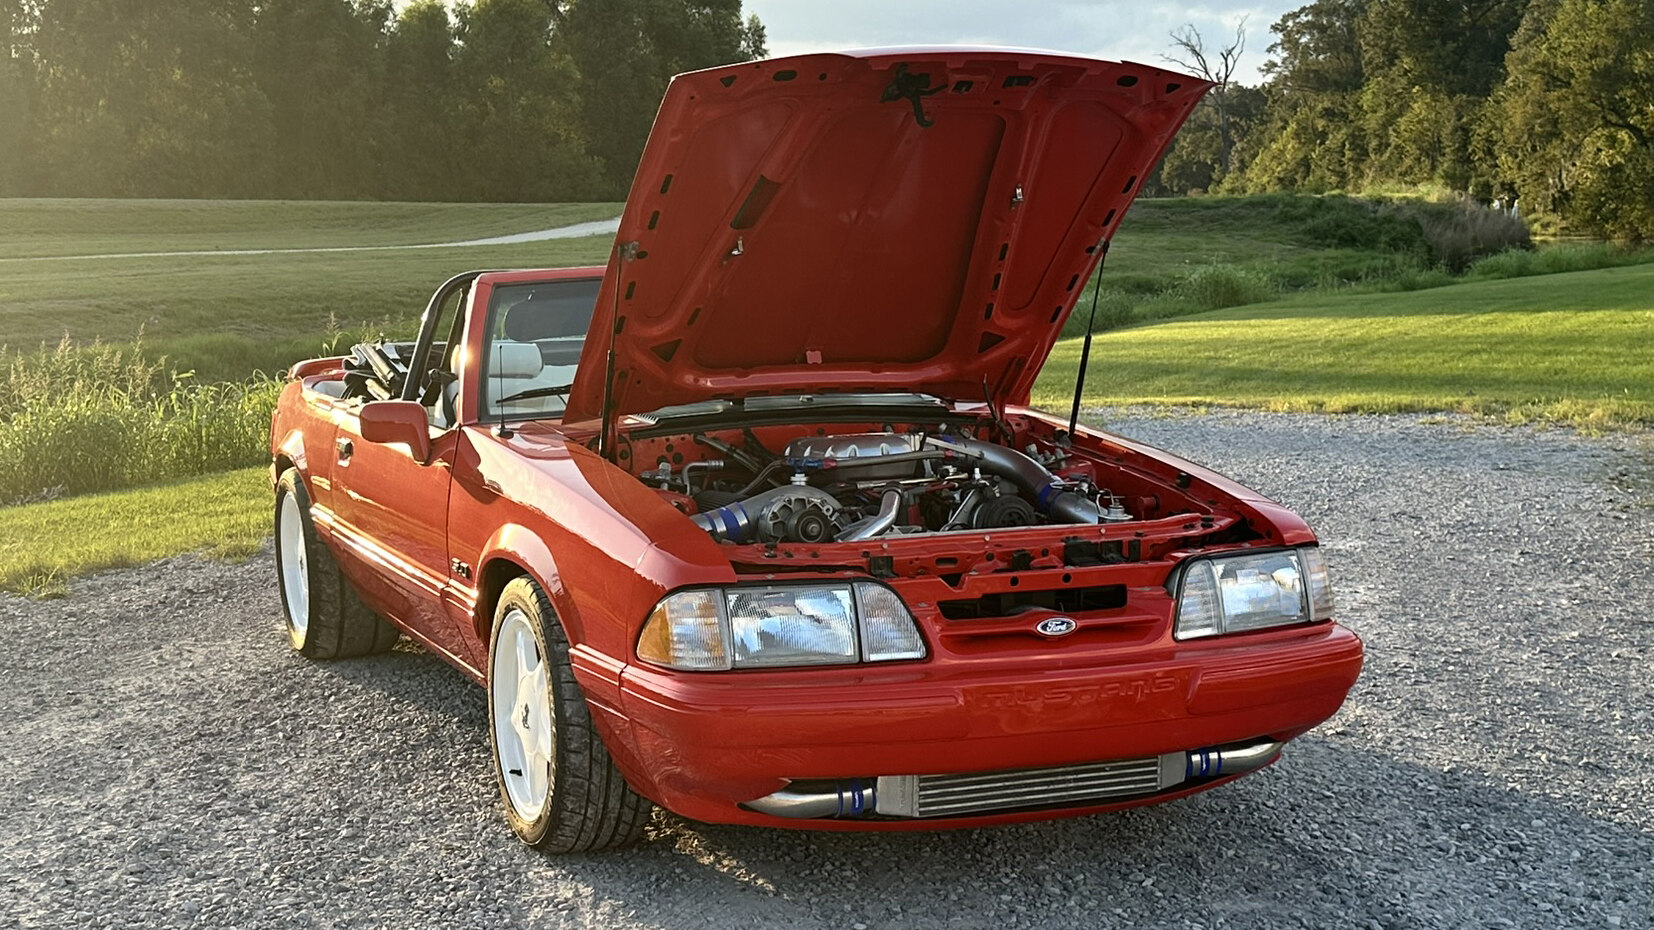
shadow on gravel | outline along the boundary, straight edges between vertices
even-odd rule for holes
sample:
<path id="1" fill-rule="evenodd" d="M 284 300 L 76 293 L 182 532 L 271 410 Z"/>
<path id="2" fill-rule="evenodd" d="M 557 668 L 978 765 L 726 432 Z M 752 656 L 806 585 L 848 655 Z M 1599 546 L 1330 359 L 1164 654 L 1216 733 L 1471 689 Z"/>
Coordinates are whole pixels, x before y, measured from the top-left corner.
<path id="1" fill-rule="evenodd" d="M 1631 896 L 1654 879 L 1654 837 L 1635 827 L 1561 805 L 1480 773 L 1431 769 L 1362 746 L 1358 738 L 1315 732 L 1293 743 L 1280 764 L 1248 779 L 1181 802 L 1116 814 L 984 830 L 875 834 L 774 830 L 708 825 L 659 814 L 647 842 L 636 849 L 592 857 L 550 858 L 517 845 L 506 831 L 487 764 L 486 714 L 481 690 L 429 655 L 403 652 L 374 660 L 316 666 L 327 691 L 367 689 L 396 714 L 444 721 L 439 734 L 402 733 L 411 756 L 443 754 L 465 804 L 426 812 L 425 826 L 437 836 L 471 835 L 467 845 L 448 848 L 427 866 L 444 875 L 474 869 L 519 890 L 490 907 L 518 922 L 653 927 L 756 925 L 906 927 L 1167 925 L 1416 927 L 1421 926 L 1647 926 Z M 415 792 L 424 775 L 411 759 L 398 774 Z"/>
<path id="2" fill-rule="evenodd" d="M 739 868 L 740 882 L 804 902 L 825 919 L 840 914 L 871 925 L 946 924 L 933 907 L 986 925 L 1021 917 L 1038 926 L 1146 921 L 1154 925 L 1278 926 L 1287 918 L 1306 926 L 1558 925 L 1644 926 L 1630 899 L 1654 877 L 1654 838 L 1634 827 L 1597 819 L 1473 775 L 1438 772 L 1312 734 L 1294 743 L 1280 767 L 1184 802 L 1086 819 L 933 834 L 803 834 L 675 823 L 676 851 L 713 873 Z M 1342 816 L 1329 816 L 1326 801 L 1342 791 Z M 917 914 L 908 903 L 917 895 L 925 902 Z"/>

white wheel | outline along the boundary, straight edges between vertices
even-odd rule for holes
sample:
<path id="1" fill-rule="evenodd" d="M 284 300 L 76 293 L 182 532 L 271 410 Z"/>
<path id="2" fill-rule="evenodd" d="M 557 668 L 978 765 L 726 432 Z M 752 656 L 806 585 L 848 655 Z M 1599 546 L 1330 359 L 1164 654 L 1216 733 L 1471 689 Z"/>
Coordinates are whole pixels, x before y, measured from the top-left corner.
<path id="1" fill-rule="evenodd" d="M 394 647 L 400 635 L 398 629 L 372 611 L 363 603 L 342 573 L 324 541 L 318 537 L 310 515 L 310 499 L 305 485 L 296 468 L 287 468 L 277 481 L 274 516 L 276 570 L 286 632 L 294 649 L 307 657 L 321 659 L 343 658 L 385 652 Z"/>
<path id="2" fill-rule="evenodd" d="M 492 672 L 489 683 L 497 764 L 506 798 L 518 818 L 530 823 L 542 820 L 555 774 L 555 725 L 550 695 L 546 659 L 530 622 L 522 610 L 512 606 L 504 615 L 492 646 Z"/>
<path id="3" fill-rule="evenodd" d="M 300 506 L 294 495 L 286 494 L 280 497 L 276 545 L 279 551 L 278 564 L 286 608 L 283 613 L 294 648 L 301 648 L 304 644 L 309 624 L 310 606 L 306 543 Z"/>
<path id="4" fill-rule="evenodd" d="M 490 732 L 497 779 L 510 828 L 526 843 L 552 853 L 586 852 L 626 845 L 640 838 L 653 810 L 651 804 L 630 789 L 603 744 L 571 667 L 568 640 L 545 593 L 527 576 L 509 581 L 500 592 L 491 629 L 487 683 Z"/>

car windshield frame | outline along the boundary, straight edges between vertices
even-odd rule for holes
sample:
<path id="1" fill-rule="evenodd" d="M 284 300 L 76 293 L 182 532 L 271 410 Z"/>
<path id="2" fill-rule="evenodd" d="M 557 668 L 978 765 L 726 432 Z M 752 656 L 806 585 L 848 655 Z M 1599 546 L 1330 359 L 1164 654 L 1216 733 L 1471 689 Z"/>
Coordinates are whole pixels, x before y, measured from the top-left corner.
<path id="1" fill-rule="evenodd" d="M 566 408 L 567 387 L 573 383 L 594 309 L 601 278 L 571 278 L 541 281 L 502 283 L 490 287 L 478 368 L 477 416 L 481 422 L 498 422 L 561 419 Z M 537 370 L 528 352 L 513 350 L 511 375 L 502 374 L 503 345 L 534 346 L 541 354 Z M 536 302 L 546 306 L 532 321 L 539 326 L 519 325 L 513 334 L 510 314 L 532 306 Z M 521 398 L 501 406 L 501 399 L 517 395 Z"/>

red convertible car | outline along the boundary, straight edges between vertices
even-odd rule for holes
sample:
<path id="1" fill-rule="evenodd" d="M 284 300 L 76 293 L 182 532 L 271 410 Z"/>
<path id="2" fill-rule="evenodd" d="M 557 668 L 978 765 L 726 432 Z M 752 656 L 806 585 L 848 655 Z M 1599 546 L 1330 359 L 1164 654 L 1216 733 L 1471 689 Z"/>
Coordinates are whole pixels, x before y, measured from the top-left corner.
<path id="1" fill-rule="evenodd" d="M 1192 463 L 1027 407 L 1035 378 L 1136 192 L 1207 85 L 1151 67 L 1022 51 L 909 49 L 760 61 L 683 75 L 669 85 L 605 268 L 466 273 L 434 292 L 414 343 L 376 343 L 294 366 L 271 427 L 278 576 L 291 643 L 307 657 L 331 658 L 385 651 L 404 633 L 486 686 L 497 778 L 509 824 L 525 842 L 567 852 L 637 839 L 655 804 L 699 821 L 821 828 L 891 829 L 973 825 L 1075 815 L 1180 798 L 1256 770 L 1339 708 L 1363 663 L 1360 640 L 1334 622 L 1326 565 L 1311 529 L 1285 508 Z"/>

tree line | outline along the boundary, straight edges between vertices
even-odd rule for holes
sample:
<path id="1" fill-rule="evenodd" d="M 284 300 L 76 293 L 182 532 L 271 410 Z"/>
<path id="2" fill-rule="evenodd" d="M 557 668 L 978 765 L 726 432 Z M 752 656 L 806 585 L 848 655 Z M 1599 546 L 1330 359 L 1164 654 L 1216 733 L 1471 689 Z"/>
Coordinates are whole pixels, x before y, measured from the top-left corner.
<path id="1" fill-rule="evenodd" d="M 1654 239 L 1654 0 L 1315 0 L 1276 21 L 1261 87 L 1247 87 L 1225 80 L 1223 52 L 1238 52 L 1236 41 L 1209 50 L 1197 34 L 1175 33 L 1176 59 L 1221 81 L 1162 163 L 1159 181 L 1166 192 L 1367 191 L 1427 186 L 1463 194 L 1483 202 L 1502 202 L 1565 231 L 1633 239 Z"/>
<path id="2" fill-rule="evenodd" d="M 418 0 L 397 12 L 389 0 L 0 0 L 0 196 L 92 196 L 529 201 L 610 199 L 623 196 L 667 81 L 674 73 L 763 56 L 765 32 L 756 16 L 743 18 L 740 0 L 472 0 L 455 4 Z"/>
<path id="3" fill-rule="evenodd" d="M 0 196 L 135 196 L 527 201 L 616 198 L 624 194 L 667 79 L 682 71 L 763 56 L 765 29 L 734 0 L 420 0 L 397 12 L 389 0 L 0 0 Z M 1246 36 L 1210 50 L 1191 28 L 1174 33 L 1171 59 L 1218 82 L 1155 175 L 1159 193 L 1364 192 L 1431 187 L 1508 205 L 1566 232 L 1654 239 L 1654 0 L 1315 0 L 1275 22 L 1260 87 L 1232 81 Z"/>

